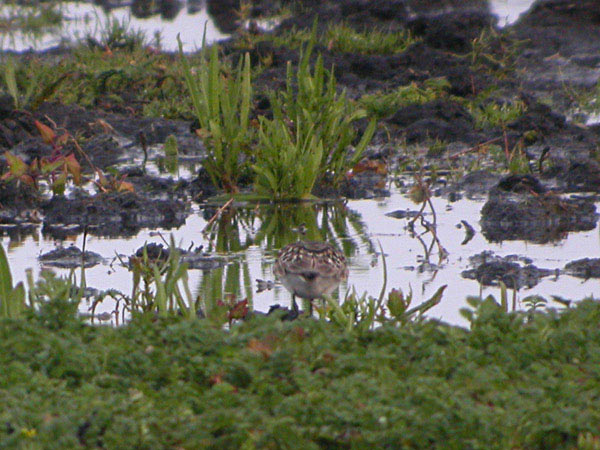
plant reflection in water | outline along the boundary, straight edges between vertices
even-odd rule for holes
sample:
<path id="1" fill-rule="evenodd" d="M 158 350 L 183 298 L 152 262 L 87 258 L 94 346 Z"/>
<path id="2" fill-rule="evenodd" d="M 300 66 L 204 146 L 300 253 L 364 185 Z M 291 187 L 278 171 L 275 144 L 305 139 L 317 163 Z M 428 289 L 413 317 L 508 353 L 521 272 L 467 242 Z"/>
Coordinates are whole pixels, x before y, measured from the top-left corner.
<path id="1" fill-rule="evenodd" d="M 203 272 L 197 292 L 205 301 L 208 314 L 221 306 L 232 307 L 241 301 L 247 300 L 248 307 L 252 308 L 254 297 L 254 281 L 251 277 L 248 257 L 252 247 L 260 247 L 262 255 L 260 266 L 261 270 L 260 277 L 269 280 L 273 280 L 272 269 L 278 250 L 286 245 L 299 239 L 330 242 L 334 247 L 342 251 L 351 264 L 352 258 L 361 247 L 371 254 L 375 253 L 374 245 L 370 240 L 365 226 L 359 214 L 347 208 L 343 202 L 292 202 L 288 203 L 233 206 L 223 211 L 220 216 L 206 231 L 208 243 L 207 251 L 226 255 L 231 260 L 225 267 Z M 213 208 L 206 208 L 204 217 L 209 220 L 217 210 Z M 344 284 L 338 289 L 342 296 L 348 285 Z M 273 283 L 263 283 L 270 288 Z"/>

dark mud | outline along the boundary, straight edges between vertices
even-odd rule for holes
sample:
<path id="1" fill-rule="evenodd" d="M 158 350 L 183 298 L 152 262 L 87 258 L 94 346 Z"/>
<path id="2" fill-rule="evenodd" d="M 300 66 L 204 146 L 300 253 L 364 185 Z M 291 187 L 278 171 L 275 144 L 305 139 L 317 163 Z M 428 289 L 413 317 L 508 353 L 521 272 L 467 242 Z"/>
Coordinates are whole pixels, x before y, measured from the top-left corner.
<path id="1" fill-rule="evenodd" d="M 583 258 L 585 259 L 576 260 L 566 264 L 563 271 L 567 274 L 576 277 L 585 279 L 596 278 L 600 278 L 600 258 Z"/>
<path id="2" fill-rule="evenodd" d="M 519 290 L 524 287 L 531 288 L 538 284 L 542 278 L 552 275 L 558 275 L 555 271 L 539 268 L 531 264 L 531 260 L 515 255 L 511 255 L 504 257 L 499 257 L 488 251 L 480 253 L 469 258 L 470 263 L 474 268 L 462 272 L 462 277 L 476 280 L 484 286 L 498 286 L 501 281 L 507 288 Z"/>
<path id="3" fill-rule="evenodd" d="M 202 246 L 197 248 L 185 250 L 186 249 L 176 248 L 179 254 L 183 263 L 187 263 L 189 269 L 209 270 L 224 266 L 227 262 L 225 258 L 214 256 L 204 252 Z M 170 257 L 171 249 L 160 244 L 152 243 L 138 249 L 133 256 L 135 258 L 143 258 L 145 253 L 149 261 L 158 262 L 165 262 Z"/>
<path id="4" fill-rule="evenodd" d="M 91 196 L 82 193 L 69 198 L 56 196 L 41 205 L 44 215 L 44 221 L 43 232 L 53 237 L 63 237 L 69 234 L 80 233 L 87 230 L 90 234 L 111 237 L 136 235 L 142 228 L 175 228 L 181 226 L 187 217 L 186 206 L 183 202 L 170 200 L 150 200 L 135 193 L 110 193 Z"/>
<path id="5" fill-rule="evenodd" d="M 542 243 L 559 240 L 572 231 L 585 231 L 595 229 L 598 220 L 598 216 L 593 200 L 588 198 L 565 198 L 554 192 L 547 192 L 545 187 L 534 176 L 511 176 L 503 179 L 490 192 L 488 200 L 481 211 L 482 232 L 488 241 L 496 242 L 519 239 Z"/>
<path id="6" fill-rule="evenodd" d="M 80 267 L 89 268 L 103 262 L 102 256 L 94 252 L 87 251 L 83 252 L 75 246 L 71 246 L 67 248 L 58 248 L 44 254 L 40 255 L 38 259 L 46 266 L 62 268 L 76 268 Z"/>

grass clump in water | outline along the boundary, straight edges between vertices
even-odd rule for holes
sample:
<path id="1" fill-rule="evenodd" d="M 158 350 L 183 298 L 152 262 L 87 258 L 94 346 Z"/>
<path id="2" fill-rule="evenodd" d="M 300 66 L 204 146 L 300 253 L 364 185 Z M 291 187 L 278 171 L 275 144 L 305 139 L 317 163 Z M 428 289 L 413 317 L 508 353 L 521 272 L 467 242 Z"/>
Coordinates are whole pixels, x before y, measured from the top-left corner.
<path id="1" fill-rule="evenodd" d="M 387 116 L 394 113 L 399 109 L 405 106 L 413 104 L 423 104 L 445 96 L 450 85 L 445 78 L 433 78 L 425 81 L 420 88 L 415 82 L 405 86 L 401 86 L 390 92 L 381 92 L 363 95 L 359 100 L 359 104 L 369 113 L 369 116 L 379 118 Z"/>
<path id="2" fill-rule="evenodd" d="M 230 193 L 238 193 L 238 180 L 247 166 L 241 159 L 249 154 L 253 138 L 253 132 L 249 124 L 249 116 L 251 107 L 252 91 L 250 67 L 250 58 L 248 53 L 241 57 L 237 66 L 233 69 L 219 60 L 217 45 L 212 46 L 209 55 L 205 45 L 202 52 L 202 62 L 196 76 L 184 55 L 181 41 L 179 41 L 180 56 L 183 66 L 183 72 L 200 128 L 197 132 L 207 146 L 208 154 L 204 162 L 204 166 L 215 185 Z"/>

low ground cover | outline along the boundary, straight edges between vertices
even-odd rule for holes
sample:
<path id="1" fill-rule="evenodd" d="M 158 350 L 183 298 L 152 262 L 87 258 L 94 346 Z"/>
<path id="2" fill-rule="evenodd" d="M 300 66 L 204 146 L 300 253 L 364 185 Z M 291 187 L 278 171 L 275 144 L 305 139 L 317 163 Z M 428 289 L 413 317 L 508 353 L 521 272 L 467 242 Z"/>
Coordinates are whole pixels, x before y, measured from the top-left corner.
<path id="1" fill-rule="evenodd" d="M 471 321 L 469 330 L 428 320 L 395 325 L 387 324 L 366 333 L 342 330 L 336 323 L 313 319 L 283 321 L 276 315 L 254 317 L 225 330 L 203 320 L 159 319 L 152 315 L 138 316 L 121 328 L 91 326 L 81 322 L 64 303 L 52 301 L 26 319 L 0 321 L 0 400 L 4 406 L 0 412 L 0 441 L 3 448 L 348 448 L 353 447 L 428 448 L 438 445 L 448 448 L 598 448 L 600 360 L 600 303 L 588 299 L 563 312 L 507 313 L 492 300 L 474 301 L 467 315 Z"/>

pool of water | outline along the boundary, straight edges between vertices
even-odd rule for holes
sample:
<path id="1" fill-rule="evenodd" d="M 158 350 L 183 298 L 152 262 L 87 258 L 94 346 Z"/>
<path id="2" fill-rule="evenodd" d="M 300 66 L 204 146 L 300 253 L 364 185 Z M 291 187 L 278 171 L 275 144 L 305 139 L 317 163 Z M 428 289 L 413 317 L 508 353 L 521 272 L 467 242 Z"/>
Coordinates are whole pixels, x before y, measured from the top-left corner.
<path id="1" fill-rule="evenodd" d="M 481 288 L 478 282 L 462 278 L 461 272 L 469 267 L 468 257 L 488 249 L 500 256 L 515 254 L 531 258 L 537 267 L 549 269 L 560 269 L 571 260 L 600 255 L 600 237 L 598 228 L 592 231 L 565 234 L 561 240 L 548 244 L 538 244 L 522 241 L 488 242 L 481 232 L 478 222 L 484 199 L 463 199 L 453 202 L 443 198 L 433 198 L 436 213 L 438 246 L 432 234 L 416 223 L 413 234 L 407 228 L 408 219 L 396 219 L 385 214 L 399 210 L 417 210 L 417 206 L 397 189 L 390 197 L 373 200 L 359 200 L 324 205 L 296 204 L 238 207 L 229 210 L 206 231 L 206 226 L 215 209 L 198 207 L 181 228 L 174 230 L 145 230 L 131 238 L 113 239 L 87 236 L 86 249 L 100 254 L 105 259 L 104 263 L 86 270 L 87 286 L 102 290 L 111 287 L 130 295 L 133 275 L 120 264 L 117 254 L 125 260 L 145 243 L 161 243 L 172 234 L 180 248 L 202 245 L 209 254 L 225 257 L 228 262 L 225 267 L 208 271 L 190 270 L 190 285 L 195 295 L 220 297 L 231 296 L 239 300 L 247 298 L 255 310 L 267 311 L 275 302 L 287 307 L 291 299 L 289 293 L 277 283 L 273 289 L 257 293 L 257 279 L 273 281 L 272 267 L 278 248 L 299 238 L 298 228 L 305 228 L 305 238 L 331 241 L 343 250 L 349 261 L 349 280 L 340 286 L 340 296 L 352 289 L 378 296 L 383 283 L 383 261 L 379 246 L 384 250 L 387 267 L 387 290 L 399 288 L 406 292 L 413 290 L 414 306 L 431 297 L 441 285 L 448 285 L 442 301 L 428 315 L 457 325 L 465 323 L 458 312 L 465 304 L 466 297 L 491 294 L 499 298 L 500 288 Z M 36 277 L 42 268 L 37 256 L 61 245 L 82 247 L 83 236 L 75 235 L 60 243 L 46 237 L 39 231 L 22 239 L 4 236 L 3 240 L 15 280 L 25 280 L 25 269 L 32 268 Z M 591 279 L 587 281 L 565 275 L 547 277 L 532 289 L 522 289 L 516 293 L 518 301 L 534 293 L 549 298 L 552 294 L 571 299 L 579 299 L 597 292 L 600 281 Z M 97 306 L 96 313 L 109 313 L 115 309 L 115 302 L 109 299 Z M 465 243 L 465 228 L 460 223 L 465 219 L 475 230 L 474 238 Z M 68 275 L 68 270 L 54 269 L 59 274 Z M 90 305 L 82 304 L 82 312 L 87 313 Z M 440 245 L 448 255 L 440 258 Z M 430 222 L 433 218 L 429 211 L 427 217 Z"/>
<path id="2" fill-rule="evenodd" d="M 164 12 L 146 17 L 136 17 L 128 6 L 107 9 L 94 4 L 82 2 L 62 2 L 60 8 L 66 17 L 63 26 L 44 30 L 35 34 L 16 31 L 9 32 L 0 30 L 0 49 L 13 51 L 42 50 L 56 46 L 64 41 L 76 41 L 88 36 L 100 40 L 109 23 L 116 20 L 120 23 L 127 23 L 131 29 L 142 31 L 151 42 L 159 32 L 161 48 L 167 51 L 177 51 L 177 36 L 179 35 L 186 51 L 193 51 L 201 46 L 204 27 L 206 25 L 207 43 L 226 38 L 229 34 L 220 29 L 208 12 L 206 2 L 189 1 L 174 3 L 174 8 Z M 516 21 L 520 15 L 529 9 L 534 0 L 489 0 L 490 9 L 499 19 L 499 25 L 503 27 Z M 0 5 L 0 17 L 11 15 L 16 10 L 14 6 Z M 22 14 L 26 14 L 29 8 L 25 6 L 18 6 Z M 265 26 L 272 27 L 270 22 Z"/>

